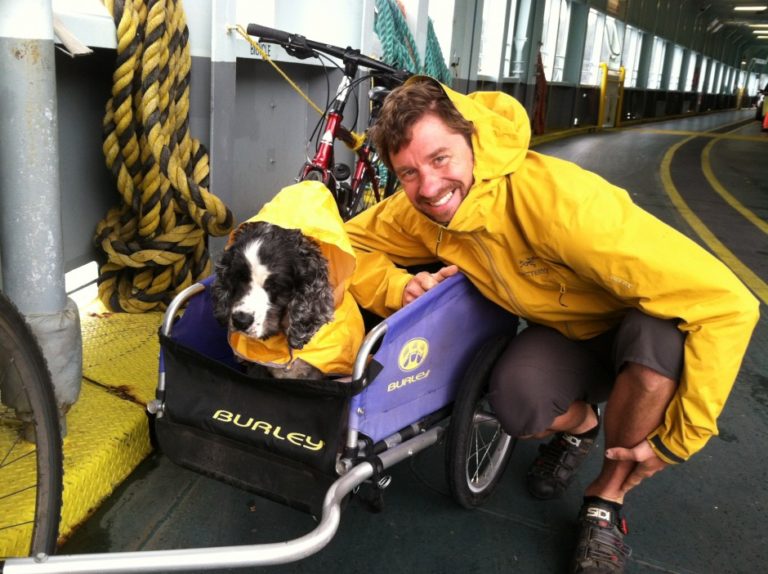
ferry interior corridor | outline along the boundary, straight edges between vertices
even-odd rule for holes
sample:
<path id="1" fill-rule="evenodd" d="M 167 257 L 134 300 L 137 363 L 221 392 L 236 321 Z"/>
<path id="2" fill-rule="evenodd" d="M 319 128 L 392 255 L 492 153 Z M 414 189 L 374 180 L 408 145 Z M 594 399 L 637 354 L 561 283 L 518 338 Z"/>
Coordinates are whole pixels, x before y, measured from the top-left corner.
<path id="1" fill-rule="evenodd" d="M 532 151 L 571 161 L 627 191 L 632 201 L 721 260 L 759 302 L 760 316 L 736 380 L 717 421 L 717 434 L 688 461 L 670 465 L 627 495 L 623 509 L 631 550 L 625 573 L 744 574 L 768 570 L 768 466 L 761 447 L 768 443 L 768 100 L 768 2 L 699 0 L 329 0 L 3 0 L 0 4 L 0 290 L 25 319 L 45 358 L 57 401 L 63 462 L 56 480 L 62 488 L 60 514 L 50 541 L 30 546 L 32 520 L 22 512 L 39 513 L 40 479 L 26 487 L 16 458 L 34 459 L 35 446 L 22 438 L 27 424 L 8 401 L 10 384 L 4 374 L 14 360 L 0 356 L 0 574 L 135 572 L 413 573 L 432 574 L 569 572 L 584 489 L 601 470 L 604 434 L 561 498 L 543 501 L 528 494 L 525 473 L 547 439 L 518 440 L 493 495 L 478 508 L 465 509 L 453 498 L 445 436 L 384 470 L 381 491 L 365 485 L 343 500 L 337 528 L 325 545 L 273 564 L 237 568 L 225 562 L 214 568 L 155 562 L 155 551 L 267 545 L 279 556 L 281 543 L 297 540 L 317 527 L 322 517 L 175 463 L 158 443 L 155 429 L 160 343 L 165 310 L 175 295 L 212 274 L 235 229 L 296 180 L 323 140 L 321 117 L 337 93 L 344 66 L 247 35 L 248 23 L 274 28 L 325 45 L 348 47 L 401 70 L 432 76 L 459 93 L 501 91 L 518 99 L 529 115 Z M 352 84 L 342 122 L 350 132 L 365 134 L 374 97 L 368 76 Z M 332 155 L 354 167 L 355 151 L 331 140 Z M 248 456 L 229 462 L 247 475 Z M 458 346 L 466 334 L 459 330 L 449 335 Z"/>

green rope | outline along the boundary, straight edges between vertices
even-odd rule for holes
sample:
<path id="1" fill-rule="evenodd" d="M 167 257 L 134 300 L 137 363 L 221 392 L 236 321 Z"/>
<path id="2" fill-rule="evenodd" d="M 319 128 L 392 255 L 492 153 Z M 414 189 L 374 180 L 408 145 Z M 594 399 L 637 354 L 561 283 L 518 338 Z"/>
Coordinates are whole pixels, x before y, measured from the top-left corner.
<path id="1" fill-rule="evenodd" d="M 431 20 L 428 21 L 427 41 L 424 65 L 421 64 L 415 40 L 409 30 L 404 16 L 395 0 L 376 0 L 376 11 L 374 25 L 374 29 L 382 45 L 383 55 L 383 60 L 390 65 L 404 69 L 414 73 L 426 74 L 446 84 L 450 84 L 453 78 L 451 72 L 446 65 Z"/>
<path id="2" fill-rule="evenodd" d="M 429 19 L 428 24 L 427 44 L 425 50 L 425 62 L 424 67 L 426 74 L 434 77 L 445 84 L 449 85 L 453 77 L 451 71 L 446 64 L 431 19 Z"/>

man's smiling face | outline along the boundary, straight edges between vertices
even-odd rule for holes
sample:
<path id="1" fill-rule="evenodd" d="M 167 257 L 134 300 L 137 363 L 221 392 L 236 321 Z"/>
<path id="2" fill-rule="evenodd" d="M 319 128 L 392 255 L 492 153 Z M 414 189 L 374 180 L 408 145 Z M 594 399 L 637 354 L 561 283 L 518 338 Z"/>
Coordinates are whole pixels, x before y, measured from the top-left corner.
<path id="1" fill-rule="evenodd" d="M 451 131 L 437 115 L 428 113 L 413 124 L 410 135 L 410 141 L 396 153 L 391 154 L 391 162 L 395 172 L 407 196 L 415 207 L 437 223 L 448 225 L 473 184 L 473 174 L 474 160 L 472 149 L 464 135 Z"/>

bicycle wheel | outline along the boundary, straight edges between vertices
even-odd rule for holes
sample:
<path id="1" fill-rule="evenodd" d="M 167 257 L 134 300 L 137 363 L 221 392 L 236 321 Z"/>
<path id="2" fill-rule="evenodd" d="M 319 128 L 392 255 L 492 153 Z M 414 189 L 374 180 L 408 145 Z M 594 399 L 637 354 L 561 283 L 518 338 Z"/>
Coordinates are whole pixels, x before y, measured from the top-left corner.
<path id="1" fill-rule="evenodd" d="M 396 189 L 397 183 L 397 179 L 391 171 L 383 167 L 383 163 L 380 173 L 384 176 L 380 178 L 377 193 L 374 189 L 370 174 L 366 171 L 357 188 L 350 190 L 349 195 L 347 218 L 351 218 L 370 207 L 392 195 Z M 370 165 L 375 170 L 379 169 L 379 161 Z"/>
<path id="2" fill-rule="evenodd" d="M 386 179 L 386 183 L 384 184 L 383 189 L 382 198 L 387 198 L 394 194 L 397 188 L 398 183 L 398 179 L 392 171 L 385 167 L 384 171 Z"/>
<path id="3" fill-rule="evenodd" d="M 487 400 L 488 377 L 495 362 L 506 345 L 508 338 L 502 337 L 490 341 L 483 346 L 473 360 L 457 395 L 447 433 L 446 450 L 446 472 L 449 489 L 454 499 L 462 506 L 470 509 L 480 505 L 491 496 L 502 476 L 511 456 L 516 441 L 503 431 Z"/>
<path id="4" fill-rule="evenodd" d="M 35 338 L 21 315 L 4 294 L 0 293 L 0 559 L 11 556 L 31 556 L 41 553 L 52 554 L 56 547 L 61 506 L 62 478 L 62 447 L 58 413 L 51 378 L 44 358 Z"/>
<path id="5" fill-rule="evenodd" d="M 365 173 L 359 185 L 355 188 L 350 190 L 348 207 L 347 219 L 351 218 L 373 205 L 377 202 L 376 195 L 373 188 L 373 183 L 368 173 Z"/>

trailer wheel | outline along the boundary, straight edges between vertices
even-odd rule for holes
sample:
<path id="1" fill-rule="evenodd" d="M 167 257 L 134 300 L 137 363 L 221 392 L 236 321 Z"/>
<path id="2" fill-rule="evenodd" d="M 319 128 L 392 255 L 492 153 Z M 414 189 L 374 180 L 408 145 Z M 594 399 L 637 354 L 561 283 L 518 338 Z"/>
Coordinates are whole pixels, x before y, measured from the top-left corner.
<path id="1" fill-rule="evenodd" d="M 516 441 L 503 431 L 487 399 L 488 379 L 494 364 L 508 342 L 509 337 L 500 337 L 487 342 L 480 350 L 472 362 L 457 395 L 447 433 L 446 448 L 446 470 L 448 486 L 452 496 L 462 506 L 470 509 L 480 505 L 491 496 L 500 480 L 512 454 Z"/>

